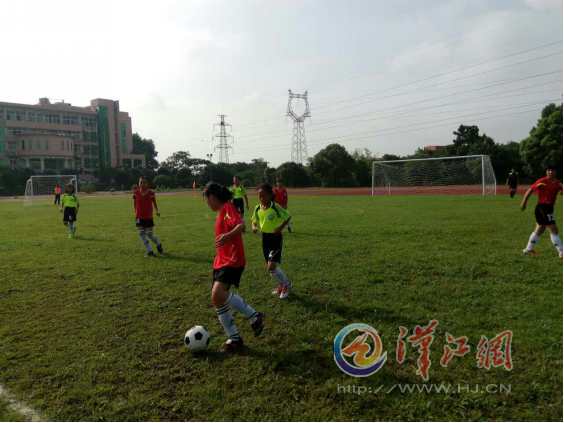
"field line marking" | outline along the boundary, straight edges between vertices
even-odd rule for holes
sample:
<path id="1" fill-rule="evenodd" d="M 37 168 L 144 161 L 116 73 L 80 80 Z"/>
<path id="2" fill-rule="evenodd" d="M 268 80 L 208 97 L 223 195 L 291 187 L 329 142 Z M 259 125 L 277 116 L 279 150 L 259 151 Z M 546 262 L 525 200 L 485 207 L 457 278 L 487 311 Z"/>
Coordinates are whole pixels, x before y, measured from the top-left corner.
<path id="1" fill-rule="evenodd" d="M 36 422 L 41 421 L 46 421 L 34 410 L 30 407 L 14 398 L 1 384 L 0 386 L 0 398 L 6 400 L 9 408 L 25 417 L 26 421 L 32 421 Z"/>

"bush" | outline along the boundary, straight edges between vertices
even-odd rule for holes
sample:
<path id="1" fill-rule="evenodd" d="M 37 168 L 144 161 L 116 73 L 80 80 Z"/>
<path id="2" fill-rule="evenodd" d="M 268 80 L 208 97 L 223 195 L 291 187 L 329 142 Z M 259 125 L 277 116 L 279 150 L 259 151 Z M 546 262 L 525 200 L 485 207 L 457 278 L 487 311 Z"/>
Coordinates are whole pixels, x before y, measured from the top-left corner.
<path id="1" fill-rule="evenodd" d="M 85 193 L 90 194 L 95 193 L 96 191 L 96 185 L 92 183 L 87 183 L 82 185 L 81 184 L 80 190 Z"/>

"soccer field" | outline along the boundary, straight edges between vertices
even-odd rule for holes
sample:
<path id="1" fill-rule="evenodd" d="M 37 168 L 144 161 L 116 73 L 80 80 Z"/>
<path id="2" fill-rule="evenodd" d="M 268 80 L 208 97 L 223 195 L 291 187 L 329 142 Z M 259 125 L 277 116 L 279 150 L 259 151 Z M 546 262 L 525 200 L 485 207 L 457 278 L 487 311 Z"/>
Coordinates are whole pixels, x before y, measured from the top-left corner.
<path id="1" fill-rule="evenodd" d="M 525 212 L 519 211 L 519 200 L 506 197 L 442 196 L 367 197 L 361 196 L 295 196 L 289 199 L 296 233 L 286 234 L 283 267 L 294 283 L 294 291 L 285 302 L 270 295 L 274 284 L 264 269 L 259 236 L 248 232 L 244 236 L 248 264 L 239 290 L 247 301 L 266 314 L 265 332 L 257 339 L 241 316 L 236 317 L 248 349 L 245 354 L 226 357 L 218 351 L 225 338 L 209 298 L 213 244 L 213 215 L 199 195 L 158 195 L 162 218 L 156 218 L 155 232 L 162 240 L 167 255 L 148 259 L 135 229 L 130 196 L 82 196 L 77 239 L 69 240 L 57 209 L 46 202 L 27 207 L 16 201 L 0 201 L 0 276 L 0 384 L 45 418 L 56 420 L 453 420 L 562 420 L 562 263 L 545 233 L 538 247 L 539 257 L 524 257 L 520 254 L 534 226 L 534 200 Z M 345 325 L 357 322 L 369 324 L 379 331 L 389 359 L 381 371 L 367 378 L 355 379 L 340 372 L 333 359 L 333 338 Z M 432 319 L 440 321 L 431 350 L 430 384 L 464 385 L 457 392 L 402 392 L 395 384 L 424 384 L 416 373 L 418 350 L 408 344 L 406 361 L 400 365 L 394 357 L 399 326 L 425 325 Z M 476 363 L 476 347 L 482 335 L 490 338 L 505 330 L 512 330 L 513 370 L 479 368 Z M 212 335 L 209 351 L 201 356 L 192 356 L 183 344 L 184 331 L 196 324 L 204 325 Z M 455 357 L 446 369 L 439 365 L 446 333 L 468 337 L 472 351 L 464 357 Z M 373 392 L 360 395 L 338 390 L 351 385 L 370 387 Z M 475 386 L 510 385 L 510 392 L 487 393 Z M 0 420 L 14 418 L 7 409 L 0 400 Z M 559 198 L 556 214 L 561 224 L 562 208 Z"/>

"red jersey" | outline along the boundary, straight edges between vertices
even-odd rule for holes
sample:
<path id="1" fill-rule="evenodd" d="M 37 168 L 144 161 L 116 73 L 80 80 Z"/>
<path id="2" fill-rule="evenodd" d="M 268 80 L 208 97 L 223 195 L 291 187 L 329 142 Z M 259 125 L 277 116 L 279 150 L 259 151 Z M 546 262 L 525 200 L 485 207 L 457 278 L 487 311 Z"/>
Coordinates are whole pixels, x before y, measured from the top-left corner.
<path id="1" fill-rule="evenodd" d="M 153 219 L 153 202 L 155 199 L 155 193 L 150 189 L 144 191 L 139 188 L 135 188 L 133 196 L 134 200 L 135 208 L 136 219 Z"/>
<path id="2" fill-rule="evenodd" d="M 60 195 L 62 192 L 62 188 L 60 186 L 56 186 L 54 191 L 56 195 Z"/>
<path id="3" fill-rule="evenodd" d="M 282 187 L 282 188 L 275 187 L 273 190 L 274 194 L 274 201 L 278 204 L 284 208 L 287 208 L 288 200 L 288 196 L 286 188 Z"/>
<path id="4" fill-rule="evenodd" d="M 218 269 L 224 267 L 244 267 L 246 263 L 242 235 L 238 234 L 230 240 L 220 247 L 216 247 L 216 255 L 213 264 L 213 269 Z M 229 232 L 243 221 L 239 213 L 235 207 L 231 202 L 226 202 L 218 213 L 215 224 L 215 234 L 216 238 L 220 235 Z"/>
<path id="5" fill-rule="evenodd" d="M 537 193 L 538 197 L 538 204 L 554 205 L 557 197 L 558 193 L 562 191 L 562 183 L 558 179 L 554 178 L 543 177 L 537 180 L 530 188 Z"/>

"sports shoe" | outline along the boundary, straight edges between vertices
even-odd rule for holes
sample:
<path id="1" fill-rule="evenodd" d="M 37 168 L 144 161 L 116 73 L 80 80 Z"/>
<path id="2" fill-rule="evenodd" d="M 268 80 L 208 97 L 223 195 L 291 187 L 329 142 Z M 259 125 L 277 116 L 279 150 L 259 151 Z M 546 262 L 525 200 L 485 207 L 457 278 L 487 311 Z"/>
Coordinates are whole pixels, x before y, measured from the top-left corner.
<path id="1" fill-rule="evenodd" d="M 234 340 L 230 338 L 224 343 L 222 347 L 222 351 L 226 353 L 235 353 L 239 352 L 243 349 L 244 345 L 242 338 L 238 340 Z"/>
<path id="2" fill-rule="evenodd" d="M 278 284 L 272 291 L 272 295 L 274 295 L 279 296 L 282 290 L 283 285 L 282 284 Z"/>
<path id="3" fill-rule="evenodd" d="M 164 250 L 162 246 L 162 244 L 158 244 L 157 247 L 157 249 L 160 254 L 164 254 Z"/>
<path id="4" fill-rule="evenodd" d="M 251 327 L 256 337 L 260 336 L 264 328 L 264 314 L 260 312 L 258 312 L 254 320 L 251 324 Z"/>
<path id="5" fill-rule="evenodd" d="M 156 257 L 155 253 L 152 251 L 148 252 L 144 255 L 147 257 Z"/>
<path id="6" fill-rule="evenodd" d="M 533 256 L 537 256 L 539 254 L 534 250 L 527 250 L 525 249 L 522 251 L 523 255 Z"/>
<path id="7" fill-rule="evenodd" d="M 292 283 L 291 282 L 287 285 L 282 287 L 279 297 L 281 299 L 286 299 L 289 295 L 289 293 L 292 287 Z"/>

